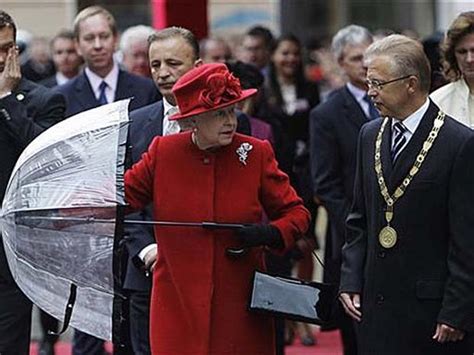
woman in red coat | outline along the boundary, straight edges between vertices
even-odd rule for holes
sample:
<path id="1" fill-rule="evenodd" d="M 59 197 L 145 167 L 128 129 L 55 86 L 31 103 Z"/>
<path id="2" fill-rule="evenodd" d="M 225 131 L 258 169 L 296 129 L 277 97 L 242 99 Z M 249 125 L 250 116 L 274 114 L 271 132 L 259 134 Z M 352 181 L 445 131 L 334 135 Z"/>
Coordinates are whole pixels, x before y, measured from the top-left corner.
<path id="1" fill-rule="evenodd" d="M 236 133 L 237 120 L 234 111 L 234 104 L 254 94 L 254 89 L 242 91 L 238 80 L 230 74 L 224 64 L 206 64 L 192 70 L 179 79 L 172 89 L 181 112 L 171 118 L 192 126 L 191 131 L 154 139 L 147 153 L 125 175 L 126 198 L 133 209 L 141 210 L 152 201 L 156 220 L 183 222 L 199 222 L 206 221 L 250 224 L 238 231 L 196 228 L 156 226 L 155 232 L 158 248 L 158 257 L 153 270 L 153 284 L 150 321 L 150 339 L 153 354 L 181 355 L 218 354 L 274 354 L 274 335 L 272 318 L 248 312 L 247 307 L 254 270 L 263 270 L 263 248 L 269 248 L 281 253 L 290 247 L 298 236 L 304 234 L 309 224 L 309 214 L 289 183 L 287 176 L 279 170 L 269 143 Z M 246 247 L 247 253 L 239 257 L 229 257 L 226 249 Z M 271 222 L 266 225 L 259 225 L 264 211 Z"/>

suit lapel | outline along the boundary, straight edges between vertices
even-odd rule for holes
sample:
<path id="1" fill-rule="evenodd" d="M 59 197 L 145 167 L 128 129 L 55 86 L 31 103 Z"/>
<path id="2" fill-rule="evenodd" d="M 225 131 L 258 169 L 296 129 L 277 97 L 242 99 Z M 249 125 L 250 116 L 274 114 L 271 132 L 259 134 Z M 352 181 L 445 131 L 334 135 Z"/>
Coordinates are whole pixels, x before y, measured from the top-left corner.
<path id="1" fill-rule="evenodd" d="M 342 94 L 344 98 L 344 108 L 346 112 L 344 117 L 348 117 L 360 130 L 363 124 L 367 123 L 368 121 L 362 109 L 354 97 L 347 88 L 346 86 L 342 89 Z"/>
<path id="2" fill-rule="evenodd" d="M 418 154 L 422 148 L 423 144 L 432 128 L 434 120 L 436 117 L 438 112 L 437 108 L 431 101 L 427 111 L 421 120 L 419 125 L 405 148 L 400 153 L 395 163 L 390 181 L 390 185 L 394 188 L 400 185 L 403 180 L 408 174 L 415 161 Z"/>
<path id="3" fill-rule="evenodd" d="M 148 121 L 149 131 L 148 136 L 153 137 L 157 135 L 161 136 L 163 133 L 163 124 L 164 112 L 163 103 L 161 100 L 156 104 L 156 108 L 153 112 Z"/>
<path id="4" fill-rule="evenodd" d="M 79 110 L 78 112 L 90 109 L 99 106 L 99 104 L 93 92 L 93 90 L 88 79 L 87 78 L 84 70 L 78 77 L 75 87 L 77 93 L 75 98 L 82 107 L 82 110 Z"/>
<path id="5" fill-rule="evenodd" d="M 119 72 L 116 91 L 114 101 L 118 101 L 118 100 L 130 98 L 130 93 L 134 92 L 133 86 L 133 82 L 125 71 L 121 70 L 119 70 Z"/>

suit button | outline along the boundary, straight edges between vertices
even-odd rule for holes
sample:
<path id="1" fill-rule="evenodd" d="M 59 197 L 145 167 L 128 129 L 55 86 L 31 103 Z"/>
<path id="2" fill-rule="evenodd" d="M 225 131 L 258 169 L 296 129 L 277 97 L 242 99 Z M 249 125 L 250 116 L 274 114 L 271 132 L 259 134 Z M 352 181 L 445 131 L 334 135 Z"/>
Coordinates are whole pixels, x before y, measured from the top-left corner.
<path id="1" fill-rule="evenodd" d="M 378 305 L 379 305 L 383 304 L 384 300 L 384 296 L 380 294 L 379 293 L 376 297 L 376 301 Z"/>
<path id="2" fill-rule="evenodd" d="M 380 258 L 385 258 L 386 254 L 385 251 L 379 251 L 378 256 Z"/>

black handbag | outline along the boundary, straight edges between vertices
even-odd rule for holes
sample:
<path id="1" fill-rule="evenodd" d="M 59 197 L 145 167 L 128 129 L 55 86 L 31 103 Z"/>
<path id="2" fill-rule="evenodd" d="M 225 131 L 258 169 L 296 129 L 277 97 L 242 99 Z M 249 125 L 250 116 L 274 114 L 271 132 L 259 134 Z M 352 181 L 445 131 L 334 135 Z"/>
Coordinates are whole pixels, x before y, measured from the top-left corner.
<path id="1" fill-rule="evenodd" d="M 293 278 L 273 275 L 255 270 L 251 291 L 250 299 L 248 307 L 249 311 L 254 312 L 262 313 L 291 320 L 299 321 L 321 325 L 325 325 L 331 321 L 338 291 L 338 288 L 336 284 L 323 283 L 311 281 L 305 281 Z M 246 253 L 246 249 L 230 248 L 226 251 L 228 256 L 233 257 L 240 257 Z M 229 224 L 225 228 L 229 228 L 236 229 L 241 228 L 245 225 Z M 312 253 L 324 270 L 324 265 L 316 253 Z M 303 238 L 308 242 L 307 238 Z"/>
<path id="2" fill-rule="evenodd" d="M 337 285 L 310 281 L 305 281 L 293 278 L 283 277 L 266 273 L 255 270 L 249 305 L 249 311 L 261 313 L 292 320 L 322 325 L 330 321 L 333 307 L 336 301 L 337 291 Z"/>

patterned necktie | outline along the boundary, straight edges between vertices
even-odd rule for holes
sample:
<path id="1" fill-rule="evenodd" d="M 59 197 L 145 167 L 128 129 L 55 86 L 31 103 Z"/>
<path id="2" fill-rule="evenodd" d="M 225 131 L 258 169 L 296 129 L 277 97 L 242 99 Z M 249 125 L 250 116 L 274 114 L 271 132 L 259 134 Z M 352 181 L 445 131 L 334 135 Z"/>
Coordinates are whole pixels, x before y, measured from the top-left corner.
<path id="1" fill-rule="evenodd" d="M 377 118 L 380 117 L 379 111 L 377 110 L 369 96 L 366 93 L 363 99 L 365 101 L 368 103 L 369 113 L 369 120 L 372 120 Z"/>
<path id="2" fill-rule="evenodd" d="M 167 135 L 179 133 L 180 132 L 180 128 L 178 122 L 174 120 L 170 120 L 170 117 L 179 112 L 178 108 L 176 107 L 172 107 L 167 111 L 166 115 L 168 120 L 168 124 L 166 128 L 166 130 L 163 135 Z"/>
<path id="3" fill-rule="evenodd" d="M 104 81 L 102 81 L 99 87 L 100 92 L 98 101 L 100 105 L 104 105 L 108 103 L 107 98 L 105 94 L 105 91 L 108 86 L 106 82 Z"/>
<path id="4" fill-rule="evenodd" d="M 407 139 L 404 134 L 407 130 L 407 128 L 400 122 L 396 122 L 393 126 L 393 132 L 395 136 L 391 152 L 392 162 L 394 162 L 404 146 L 407 140 Z"/>

